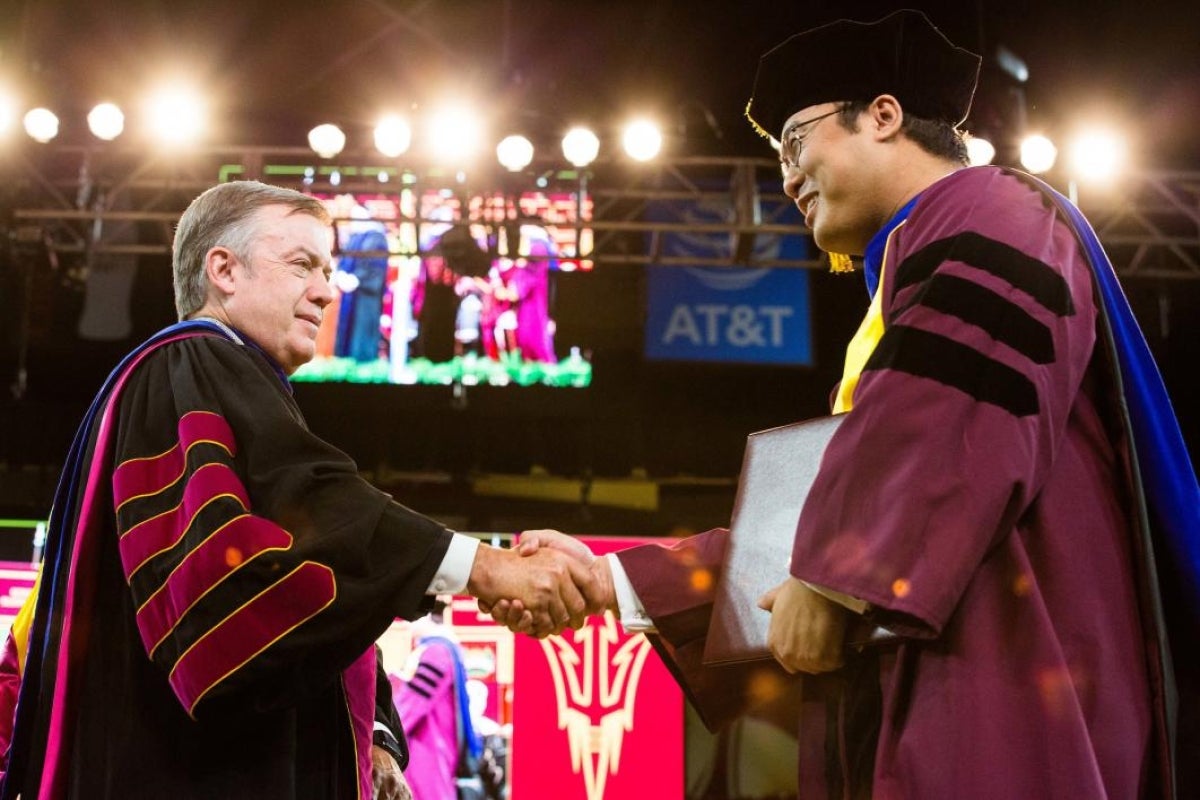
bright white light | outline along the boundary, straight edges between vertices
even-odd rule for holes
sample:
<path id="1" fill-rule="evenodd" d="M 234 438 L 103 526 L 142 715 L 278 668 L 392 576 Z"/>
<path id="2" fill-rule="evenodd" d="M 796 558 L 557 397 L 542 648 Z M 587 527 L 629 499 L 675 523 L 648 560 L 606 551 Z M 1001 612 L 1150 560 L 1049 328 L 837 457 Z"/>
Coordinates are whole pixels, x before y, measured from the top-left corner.
<path id="1" fill-rule="evenodd" d="M 528 139 L 520 135 L 511 135 L 503 139 L 497 146 L 496 151 L 498 162 L 511 172 L 518 172 L 524 169 L 531 163 L 534 153 L 534 147 Z"/>
<path id="2" fill-rule="evenodd" d="M 1070 151 L 1070 166 L 1073 174 L 1081 179 L 1100 182 L 1110 180 L 1116 175 L 1124 164 L 1126 151 L 1125 142 L 1113 131 L 1095 130 L 1083 134 L 1073 141 Z"/>
<path id="3" fill-rule="evenodd" d="M 29 136 L 40 143 L 47 143 L 57 136 L 59 129 L 59 119 L 52 111 L 41 107 L 30 110 L 24 117 L 24 128 Z"/>
<path id="4" fill-rule="evenodd" d="M 968 155 L 968 159 L 971 166 L 981 166 L 991 164 L 995 156 L 995 148 L 991 142 L 987 139 L 973 136 L 967 136 L 965 141 Z"/>
<path id="5" fill-rule="evenodd" d="M 657 156 L 661 149 L 662 143 L 662 133 L 654 123 L 644 120 L 639 120 L 631 123 L 626 127 L 623 136 L 623 146 L 627 154 L 632 158 L 638 161 L 647 161 Z"/>
<path id="6" fill-rule="evenodd" d="M 308 142 L 311 148 L 322 158 L 331 158 L 337 155 L 344 149 L 346 142 L 346 137 L 343 131 L 334 124 L 327 123 L 316 126 L 308 132 Z"/>
<path id="7" fill-rule="evenodd" d="M 451 162 L 456 165 L 470 160 L 477 154 L 483 138 L 483 126 L 481 120 L 466 107 L 444 107 L 429 118 L 429 142 L 432 155 L 441 160 Z"/>
<path id="8" fill-rule="evenodd" d="M 406 152 L 411 145 L 412 139 L 411 125 L 405 119 L 397 115 L 388 114 L 381 118 L 374 129 L 374 141 L 376 149 L 384 155 L 390 158 L 394 158 Z"/>
<path id="9" fill-rule="evenodd" d="M 1025 138 L 1020 145 L 1020 163 L 1032 174 L 1044 173 L 1053 167 L 1057 158 L 1057 148 L 1049 139 L 1041 135 L 1032 135 Z"/>
<path id="10" fill-rule="evenodd" d="M 105 102 L 97 105 L 86 115 L 89 128 L 96 137 L 106 141 L 111 141 L 123 132 L 125 120 L 124 114 L 119 107 L 112 103 Z"/>
<path id="11" fill-rule="evenodd" d="M 570 129 L 562 140 L 562 149 L 565 158 L 576 167 L 582 168 L 587 166 L 597 157 L 599 149 L 599 139 L 591 130 L 580 127 Z"/>
<path id="12" fill-rule="evenodd" d="M 193 89 L 182 86 L 162 88 L 151 96 L 147 106 L 149 127 L 152 135 L 164 143 L 177 144 L 193 141 L 199 138 L 204 133 L 206 112 L 205 106 L 199 95 Z"/>

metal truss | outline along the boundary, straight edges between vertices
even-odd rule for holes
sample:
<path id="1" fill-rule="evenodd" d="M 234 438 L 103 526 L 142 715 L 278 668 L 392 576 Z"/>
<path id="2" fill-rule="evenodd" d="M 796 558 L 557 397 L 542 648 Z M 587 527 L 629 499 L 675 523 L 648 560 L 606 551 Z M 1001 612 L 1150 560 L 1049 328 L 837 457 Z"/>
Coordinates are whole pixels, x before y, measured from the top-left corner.
<path id="1" fill-rule="evenodd" d="M 1169 279 L 1200 279 L 1200 172 L 1159 172 L 1135 173 L 1104 194 L 1081 194 L 1080 202 L 1121 277 L 1135 277 Z"/>
<path id="2" fill-rule="evenodd" d="M 804 227 L 783 218 L 792 211 L 778 189 L 778 165 L 766 158 L 677 157 L 642 165 L 613 160 L 596 162 L 585 174 L 551 161 L 538 161 L 519 176 L 488 167 L 464 175 L 418 161 L 396 162 L 364 152 L 343 154 L 334 161 L 318 159 L 307 147 L 214 146 L 184 155 L 116 148 L 44 147 L 0 154 L 0 237 L 14 247 L 42 245 L 55 254 L 79 254 L 85 270 L 97 255 L 165 254 L 169 251 L 174 221 L 193 196 L 220 180 L 249 177 L 320 193 L 396 191 L 401 184 L 483 193 L 511 193 L 550 185 L 588 197 L 592 204 L 591 219 L 580 225 L 591 229 L 594 245 L 582 256 L 603 264 L 821 268 L 819 258 L 785 259 L 756 256 L 755 241 L 760 236 L 808 235 Z M 1183 280 L 1200 278 L 1200 172 L 1156 172 L 1127 175 L 1118 192 L 1082 191 L 1081 204 L 1122 277 Z M 663 251 L 664 236 L 729 236 L 729 246 L 707 257 L 675 256 Z M 665 203 L 702 204 L 722 211 L 704 222 L 651 219 L 646 210 Z"/>

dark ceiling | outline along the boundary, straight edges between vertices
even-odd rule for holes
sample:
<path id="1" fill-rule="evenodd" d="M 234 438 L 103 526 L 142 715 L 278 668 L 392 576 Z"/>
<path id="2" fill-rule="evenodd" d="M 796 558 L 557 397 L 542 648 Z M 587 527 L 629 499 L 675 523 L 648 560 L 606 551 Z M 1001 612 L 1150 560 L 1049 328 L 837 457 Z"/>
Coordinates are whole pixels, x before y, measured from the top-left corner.
<path id="1" fill-rule="evenodd" d="M 63 141 L 87 141 L 82 119 L 90 105 L 106 98 L 129 106 L 152 82 L 180 72 L 212 94 L 219 144 L 301 145 L 310 126 L 332 120 L 361 136 L 381 110 L 423 107 L 454 90 L 492 111 L 496 127 L 512 125 L 547 137 L 580 120 L 602 127 L 635 110 L 657 112 L 683 154 L 768 155 L 741 116 L 759 54 L 796 31 L 848 15 L 871 20 L 904 2 L 740 2 L 508 0 L 292 0 L 288 2 L 125 0 L 98 1 L 0 0 L 0 78 L 60 112 Z M 601 269 L 560 289 L 561 327 L 595 350 L 596 383 L 586 395 L 472 395 L 464 411 L 440 395 L 306 387 L 297 391 L 314 428 L 353 454 L 365 469 L 522 472 L 537 464 L 561 475 L 734 476 L 746 432 L 822 412 L 843 350 L 866 301 L 860 282 L 813 273 L 815 364 L 813 370 L 648 363 L 641 358 L 642 286 L 636 269 Z M 1125 123 L 1135 135 L 1143 167 L 1200 167 L 1191 131 L 1200 115 L 1200 3 L 1057 0 L 918 3 L 953 40 L 987 56 L 970 128 L 995 135 L 1015 135 L 1019 94 L 993 58 L 1001 44 L 1024 59 L 1031 73 L 1023 95 L 1030 124 L 1060 135 L 1071 120 L 1087 116 Z M 57 474 L 55 467 L 86 398 L 132 341 L 101 345 L 74 338 L 80 295 L 57 284 L 50 270 L 38 270 L 32 287 L 34 332 L 26 403 L 0 402 L 0 464 L 21 509 L 0 503 L 0 513 L 42 514 Z M 1143 281 L 1126 286 L 1162 366 L 1191 442 L 1200 442 L 1194 323 L 1200 304 L 1194 281 L 1169 285 Z M 169 271 L 157 264 L 144 264 L 134 289 L 133 317 L 139 338 L 171 320 Z M 720 523 L 733 494 L 728 481 L 709 500 L 693 486 L 681 502 L 696 516 Z M 652 529 L 648 521 L 539 520 L 578 530 Z M 478 504 L 469 524 L 508 529 L 525 523 L 487 516 L 494 509 Z M 6 388 L 16 369 L 8 326 L 0 359 L 0 378 Z M 437 511 L 437 497 L 424 485 L 416 490 L 418 508 Z M 703 524 L 681 512 L 661 525 Z M 444 508 L 477 501 L 452 491 Z"/>
<path id="2" fill-rule="evenodd" d="M 548 0 L 356 0 L 287 2 L 124 0 L 101 1 L 3 0 L 10 11 L 0 15 L 0 75 L 64 112 L 63 138 L 82 134 L 82 114 L 103 96 L 129 105 L 144 87 L 171 74 L 184 74 L 212 95 L 223 143 L 301 144 L 308 128 L 323 120 L 367 128 L 382 109 L 427 105 L 450 91 L 475 100 L 496 116 L 496 124 L 552 133 L 579 119 L 603 126 L 634 110 L 653 110 L 690 150 L 726 153 L 761 152 L 761 145 L 741 119 L 758 55 L 793 32 L 847 15 L 867 20 L 904 5 L 921 7 L 955 41 L 988 56 L 972 126 L 985 132 L 1015 125 L 1014 86 L 995 66 L 996 47 L 1005 46 L 1025 60 L 1031 70 L 1025 98 L 1031 125 L 1059 129 L 1084 116 L 1134 124 L 1145 162 L 1156 167 L 1191 163 L 1190 122 L 1200 117 L 1200 49 L 1195 46 L 1200 3 L 1102 0 L 984 0 L 926 3 L 751 0 L 747 2 L 684 2 L 680 0 L 610 0 L 599 2 Z"/>

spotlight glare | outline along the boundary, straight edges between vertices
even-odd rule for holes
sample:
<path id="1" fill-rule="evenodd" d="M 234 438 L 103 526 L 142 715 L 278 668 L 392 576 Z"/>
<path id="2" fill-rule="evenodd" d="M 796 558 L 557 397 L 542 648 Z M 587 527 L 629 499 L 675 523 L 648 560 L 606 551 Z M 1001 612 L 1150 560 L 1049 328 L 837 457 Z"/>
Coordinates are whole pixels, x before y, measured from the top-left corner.
<path id="1" fill-rule="evenodd" d="M 497 146 L 496 151 L 498 162 L 511 172 L 519 172 L 527 167 L 532 161 L 534 153 L 534 148 L 532 144 L 526 137 L 519 135 L 510 135 L 502 140 Z"/>
<path id="2" fill-rule="evenodd" d="M 200 137 L 204 131 L 206 111 L 199 94 L 191 88 L 180 86 L 162 88 L 152 95 L 148 103 L 148 120 L 150 131 L 155 138 L 166 144 L 180 144 L 194 141 Z"/>
<path id="3" fill-rule="evenodd" d="M 411 145 L 412 137 L 411 127 L 405 118 L 392 114 L 381 117 L 374 130 L 374 143 L 377 150 L 384 155 L 390 158 L 395 158 L 407 151 Z"/>
<path id="4" fill-rule="evenodd" d="M 451 162 L 455 165 L 471 160 L 478 152 L 483 136 L 483 126 L 479 118 L 465 107 L 455 106 L 447 106 L 437 111 L 430 117 L 428 125 L 430 150 L 432 155 L 441 160 Z"/>
<path id="5" fill-rule="evenodd" d="M 644 162 L 653 159 L 660 152 L 662 144 L 662 134 L 658 127 L 653 123 L 646 120 L 638 120 L 629 124 L 625 129 L 623 136 L 623 146 L 627 154 L 635 160 Z"/>
<path id="6" fill-rule="evenodd" d="M 1117 134 L 1111 131 L 1098 129 L 1083 133 L 1072 142 L 1070 165 L 1073 173 L 1080 179 L 1098 182 L 1110 181 L 1120 170 L 1125 160 L 1125 143 Z"/>
<path id="7" fill-rule="evenodd" d="M 1027 136 L 1020 144 L 1020 163 L 1032 174 L 1044 173 L 1053 167 L 1057 159 L 1057 147 L 1046 137 L 1039 134 Z"/>
<path id="8" fill-rule="evenodd" d="M 594 161 L 598 154 L 599 148 L 599 139 L 591 130 L 581 127 L 577 127 L 567 131 L 562 140 L 562 149 L 564 157 L 577 168 L 584 168 Z"/>
<path id="9" fill-rule="evenodd" d="M 119 107 L 112 103 L 105 102 L 94 106 L 87 116 L 88 127 L 97 138 L 107 141 L 113 140 L 123 132 L 125 120 L 124 114 Z"/>
<path id="10" fill-rule="evenodd" d="M 345 148 L 346 138 L 344 132 L 334 124 L 325 123 L 317 126 L 310 130 L 308 134 L 308 141 L 311 149 L 315 151 L 321 158 L 331 158 L 339 154 Z"/>
<path id="11" fill-rule="evenodd" d="M 965 141 L 967 149 L 969 162 L 971 166 L 981 166 L 991 164 L 994 159 L 996 151 L 994 146 L 988 139 L 974 136 L 967 136 Z"/>
<path id="12" fill-rule="evenodd" d="M 48 109 L 40 107 L 31 110 L 25 115 L 23 121 L 25 130 L 30 137 L 41 143 L 47 143 L 56 137 L 59 131 L 59 119 L 53 112 Z"/>

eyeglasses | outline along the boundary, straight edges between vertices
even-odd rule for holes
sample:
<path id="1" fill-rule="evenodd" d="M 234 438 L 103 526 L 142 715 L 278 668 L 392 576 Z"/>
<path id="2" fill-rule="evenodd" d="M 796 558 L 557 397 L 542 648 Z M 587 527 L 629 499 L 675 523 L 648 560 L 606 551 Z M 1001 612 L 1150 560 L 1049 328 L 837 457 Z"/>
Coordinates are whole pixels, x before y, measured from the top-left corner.
<path id="1" fill-rule="evenodd" d="M 786 175 L 789 170 L 798 168 L 798 162 L 803 149 L 804 140 L 810 135 L 820 121 L 828 117 L 841 112 L 845 106 L 840 106 L 833 110 L 796 124 L 785 134 L 780 144 L 780 162 L 782 172 Z"/>

